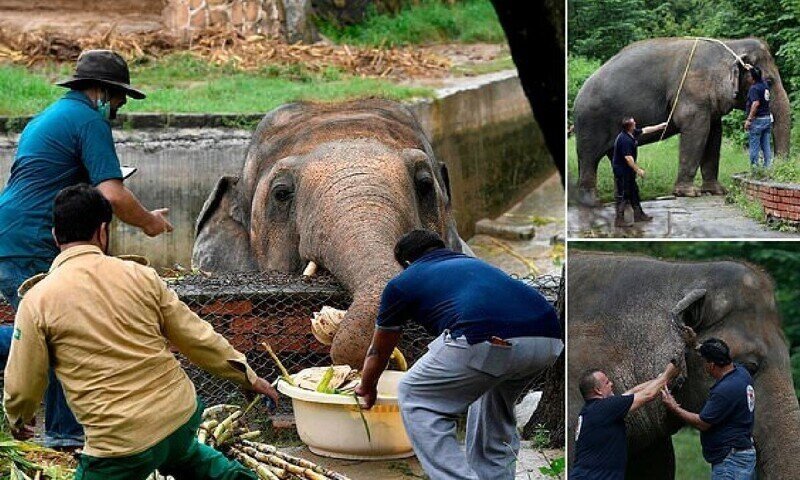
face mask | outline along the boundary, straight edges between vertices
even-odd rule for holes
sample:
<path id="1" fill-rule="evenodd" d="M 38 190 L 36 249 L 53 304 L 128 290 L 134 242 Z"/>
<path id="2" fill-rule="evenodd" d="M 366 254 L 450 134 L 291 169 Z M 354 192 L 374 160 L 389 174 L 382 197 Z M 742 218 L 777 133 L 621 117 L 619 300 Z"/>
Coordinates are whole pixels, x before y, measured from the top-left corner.
<path id="1" fill-rule="evenodd" d="M 99 98 L 96 102 L 96 106 L 97 110 L 106 121 L 108 121 L 112 118 L 111 113 L 111 106 L 109 101 Z"/>

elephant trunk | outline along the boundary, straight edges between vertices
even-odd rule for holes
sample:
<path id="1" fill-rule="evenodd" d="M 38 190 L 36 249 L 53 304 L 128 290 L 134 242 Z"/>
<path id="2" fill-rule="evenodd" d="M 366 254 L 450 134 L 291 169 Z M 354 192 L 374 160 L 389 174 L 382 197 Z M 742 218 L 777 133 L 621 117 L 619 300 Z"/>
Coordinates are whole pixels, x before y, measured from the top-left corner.
<path id="1" fill-rule="evenodd" d="M 335 364 L 347 364 L 360 369 L 372 338 L 382 292 L 388 281 L 400 272 L 401 268 L 394 259 L 394 245 L 401 236 L 420 224 L 412 199 L 409 195 L 410 185 L 404 178 L 405 172 L 399 168 L 394 173 L 392 166 L 384 164 L 381 169 L 374 166 L 359 166 L 342 169 L 327 176 L 329 180 L 319 187 L 318 192 L 325 192 L 324 198 L 318 198 L 309 209 L 312 201 L 298 207 L 298 220 L 302 219 L 300 227 L 301 234 L 299 253 L 304 260 L 312 260 L 325 267 L 352 295 L 353 301 L 333 339 L 331 355 Z"/>
<path id="2" fill-rule="evenodd" d="M 800 469 L 800 443 L 796 442 L 800 435 L 800 410 L 787 365 L 786 369 L 768 368 L 759 373 L 755 381 L 755 421 L 754 438 L 758 455 L 758 478 L 770 480 L 795 478 Z"/>
<path id="3" fill-rule="evenodd" d="M 771 99 L 770 110 L 774 117 L 774 127 L 773 129 L 776 155 L 784 158 L 788 157 L 790 150 L 791 128 L 791 108 L 788 96 L 779 77 L 775 76 L 773 83 L 770 89 Z"/>

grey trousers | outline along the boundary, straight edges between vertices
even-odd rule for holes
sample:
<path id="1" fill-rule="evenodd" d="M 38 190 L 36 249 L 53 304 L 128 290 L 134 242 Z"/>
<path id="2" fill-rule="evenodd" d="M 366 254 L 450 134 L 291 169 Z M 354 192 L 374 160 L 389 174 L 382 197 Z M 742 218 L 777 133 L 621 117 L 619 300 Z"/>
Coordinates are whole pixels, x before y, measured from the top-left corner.
<path id="1" fill-rule="evenodd" d="M 431 480 L 491 480 L 514 479 L 520 441 L 514 414 L 514 407 L 517 399 L 535 376 L 553 364 L 563 349 L 562 340 L 539 337 L 522 337 L 510 339 L 511 347 L 495 346 L 486 342 L 469 346 L 464 337 L 453 339 L 447 332 L 430 343 L 428 352 L 414 364 L 401 381 L 399 387 L 399 401 L 403 423 L 418 459 Z M 466 457 L 460 446 L 456 435 L 457 417 L 467 411 Z"/>

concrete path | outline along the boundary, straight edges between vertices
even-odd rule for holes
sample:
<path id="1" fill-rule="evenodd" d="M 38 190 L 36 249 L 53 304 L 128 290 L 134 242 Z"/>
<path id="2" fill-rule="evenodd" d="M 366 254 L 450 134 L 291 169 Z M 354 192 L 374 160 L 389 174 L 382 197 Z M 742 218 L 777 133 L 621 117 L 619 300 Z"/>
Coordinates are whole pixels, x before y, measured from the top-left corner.
<path id="1" fill-rule="evenodd" d="M 366 461 L 344 460 L 321 457 L 314 454 L 305 447 L 281 448 L 286 453 L 305 458 L 313 462 L 344 474 L 354 480 L 371 480 L 375 479 L 392 480 L 428 479 L 415 457 L 406 459 L 385 461 Z M 563 450 L 543 450 L 544 455 L 532 448 L 530 442 L 523 442 L 519 456 L 515 479 L 520 480 L 535 480 L 551 478 L 540 473 L 539 467 L 547 466 L 548 462 L 545 457 L 551 460 L 565 455 Z"/>
<path id="2" fill-rule="evenodd" d="M 521 275 L 554 273 L 560 275 L 564 251 L 563 247 L 564 233 L 564 192 L 557 173 L 548 178 L 522 200 L 502 215 L 494 219 L 486 219 L 476 223 L 476 234 L 467 243 L 478 257 L 511 274 Z"/>
<path id="3" fill-rule="evenodd" d="M 570 238 L 706 238 L 800 238 L 800 233 L 782 232 L 776 231 L 745 216 L 741 209 L 735 205 L 726 203 L 723 196 L 706 196 L 702 197 L 666 197 L 665 199 L 643 202 L 643 210 L 655 219 L 650 223 L 637 223 L 631 228 L 617 228 L 613 226 L 615 215 L 613 203 L 600 208 L 587 208 L 570 204 L 568 216 L 568 234 Z"/>

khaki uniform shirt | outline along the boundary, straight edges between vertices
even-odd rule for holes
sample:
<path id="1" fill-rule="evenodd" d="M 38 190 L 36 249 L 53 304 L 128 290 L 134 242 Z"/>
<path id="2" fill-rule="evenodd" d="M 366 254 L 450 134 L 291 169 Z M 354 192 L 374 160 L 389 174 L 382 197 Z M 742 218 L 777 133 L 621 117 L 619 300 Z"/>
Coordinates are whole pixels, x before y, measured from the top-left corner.
<path id="1" fill-rule="evenodd" d="M 48 366 L 52 365 L 63 386 L 68 404 L 85 430 L 85 454 L 97 457 L 118 457 L 142 452 L 165 438 L 190 419 L 197 406 L 194 386 L 169 348 L 169 343 L 203 369 L 244 386 L 253 384 L 258 377 L 247 364 L 244 355 L 238 352 L 206 322 L 193 313 L 161 279 L 154 269 L 105 255 L 95 246 L 79 246 L 65 250 L 54 261 L 48 275 L 23 296 L 15 321 L 15 331 L 5 375 L 4 408 L 11 425 L 19 426 L 32 420 L 39 406 L 48 381 Z"/>

